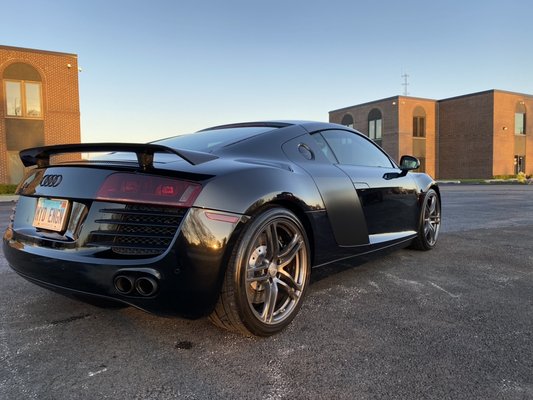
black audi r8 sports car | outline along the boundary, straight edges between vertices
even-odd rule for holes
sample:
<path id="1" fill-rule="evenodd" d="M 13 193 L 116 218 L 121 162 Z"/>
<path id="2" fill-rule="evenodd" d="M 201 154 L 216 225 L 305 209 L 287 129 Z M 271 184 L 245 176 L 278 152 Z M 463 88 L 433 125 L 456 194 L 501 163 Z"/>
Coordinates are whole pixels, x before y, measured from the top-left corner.
<path id="1" fill-rule="evenodd" d="M 21 151 L 20 158 L 28 170 L 17 190 L 20 199 L 3 239 L 3 249 L 10 266 L 24 278 L 52 290 L 103 306 L 130 305 L 152 313 L 193 318 L 208 316 L 218 326 L 248 335 L 266 336 L 279 332 L 291 322 L 299 310 L 308 287 L 312 268 L 338 262 L 349 262 L 357 256 L 396 246 L 410 246 L 427 251 L 435 246 L 439 234 L 441 206 L 438 184 L 425 173 L 408 172 L 419 168 L 419 160 L 404 155 L 398 165 L 379 147 L 361 133 L 340 125 L 314 122 L 279 121 L 225 125 L 145 144 L 104 143 L 46 146 Z M 90 160 L 65 161 L 67 153 L 96 153 Z"/>

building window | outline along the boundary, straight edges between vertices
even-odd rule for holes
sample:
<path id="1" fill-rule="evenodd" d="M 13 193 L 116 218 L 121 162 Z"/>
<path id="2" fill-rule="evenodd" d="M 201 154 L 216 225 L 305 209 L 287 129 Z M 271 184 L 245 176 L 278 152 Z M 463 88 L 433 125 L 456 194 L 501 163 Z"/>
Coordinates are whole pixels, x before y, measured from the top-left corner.
<path id="1" fill-rule="evenodd" d="M 526 134 L 526 110 L 525 106 L 523 102 L 519 102 L 516 107 L 515 112 L 515 134 L 522 135 Z"/>
<path id="2" fill-rule="evenodd" d="M 347 114 L 343 116 L 341 124 L 350 128 L 353 128 L 354 124 L 354 122 L 353 117 L 349 114 Z"/>
<path id="3" fill-rule="evenodd" d="M 370 139 L 374 140 L 375 143 L 381 146 L 382 142 L 382 115 L 380 110 L 376 109 L 372 109 L 368 116 L 368 132 Z"/>
<path id="4" fill-rule="evenodd" d="M 515 134 L 519 134 L 523 135 L 527 132 L 525 130 L 526 124 L 525 126 L 526 118 L 526 114 L 524 113 L 515 113 Z"/>
<path id="5" fill-rule="evenodd" d="M 38 118 L 42 117 L 42 107 L 41 84 L 40 82 L 23 81 L 11 81 L 5 80 L 6 113 L 7 117 L 15 117 Z"/>
<path id="6" fill-rule="evenodd" d="M 515 155 L 514 160 L 514 166 L 515 174 L 517 174 L 521 172 L 525 173 L 525 156 Z"/>
<path id="7" fill-rule="evenodd" d="M 413 136 L 416 137 L 425 137 L 426 135 L 426 115 L 424 109 L 419 106 L 415 108 L 413 115 Z"/>
<path id="8" fill-rule="evenodd" d="M 5 81 L 6 106 L 6 114 L 9 116 L 22 116 L 22 109 L 21 82 L 13 82 Z"/>

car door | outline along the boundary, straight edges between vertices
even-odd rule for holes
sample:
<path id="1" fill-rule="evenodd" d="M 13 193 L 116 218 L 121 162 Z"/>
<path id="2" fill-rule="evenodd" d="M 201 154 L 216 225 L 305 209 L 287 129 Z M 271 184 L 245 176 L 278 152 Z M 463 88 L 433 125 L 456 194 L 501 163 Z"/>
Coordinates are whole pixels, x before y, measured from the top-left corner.
<path id="1" fill-rule="evenodd" d="M 400 238 L 402 234 L 409 235 L 416 231 L 418 210 L 418 204 L 417 187 L 412 177 L 408 174 L 404 175 L 401 171 L 380 148 L 367 138 L 358 133 L 339 129 L 316 132 L 312 135 L 319 145 L 324 153 L 332 153 L 327 156 L 336 159 L 336 166 L 350 177 L 354 189 L 359 197 L 363 210 L 371 243 L 391 239 L 390 234 L 395 233 L 394 237 Z"/>

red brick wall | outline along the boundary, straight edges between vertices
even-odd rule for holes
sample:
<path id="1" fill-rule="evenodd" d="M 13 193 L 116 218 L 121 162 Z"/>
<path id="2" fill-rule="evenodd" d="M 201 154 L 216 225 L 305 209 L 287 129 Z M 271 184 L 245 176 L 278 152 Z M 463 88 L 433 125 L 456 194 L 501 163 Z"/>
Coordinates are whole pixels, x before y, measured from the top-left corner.
<path id="1" fill-rule="evenodd" d="M 0 81 L 6 67 L 15 62 L 22 62 L 31 65 L 40 73 L 42 80 L 43 112 L 45 144 L 77 143 L 81 141 L 78 77 L 77 55 L 0 46 Z M 8 181 L 7 151 L 6 144 L 4 85 L 2 81 L 0 93 L 0 184 Z"/>
<path id="2" fill-rule="evenodd" d="M 426 112 L 426 137 L 425 141 L 426 163 L 426 172 L 438 179 L 481 178 L 491 178 L 498 175 L 514 175 L 514 155 L 526 155 L 526 174 L 533 175 L 533 96 L 496 90 L 485 91 L 439 101 L 402 96 L 395 97 L 336 110 L 330 112 L 330 122 L 340 123 L 346 113 L 354 117 L 354 128 L 364 133 L 368 133 L 368 114 L 373 107 L 382 111 L 384 127 L 383 138 L 383 147 L 396 161 L 403 154 L 414 154 L 414 140 L 420 145 L 420 139 L 413 139 L 412 117 L 414 109 L 420 105 Z M 515 135 L 514 123 L 516 107 L 522 101 L 526 109 L 526 136 Z"/>
<path id="3" fill-rule="evenodd" d="M 491 178 L 493 174 L 493 155 L 494 151 L 493 136 L 493 114 L 494 92 L 490 91 L 440 101 L 438 105 L 439 109 L 439 178 L 444 179 L 469 178 Z"/>
<path id="4" fill-rule="evenodd" d="M 414 147 L 414 140 L 418 141 L 420 146 L 425 145 L 426 173 L 435 178 L 437 173 L 436 168 L 436 102 L 433 100 L 415 98 L 400 96 L 398 100 L 399 118 L 399 155 L 411 155 L 420 156 L 420 154 L 415 154 Z M 426 116 L 425 122 L 426 126 L 426 139 L 413 138 L 413 118 L 414 110 L 418 105 L 424 109 Z"/>
<path id="5" fill-rule="evenodd" d="M 533 97 L 507 92 L 495 91 L 494 98 L 494 156 L 493 175 L 514 175 L 514 155 L 526 155 L 526 174 L 530 175 L 533 174 Z M 526 109 L 526 137 L 515 135 L 515 117 L 516 107 L 522 101 Z M 525 142 L 525 153 L 522 145 L 519 149 L 514 146 Z"/>

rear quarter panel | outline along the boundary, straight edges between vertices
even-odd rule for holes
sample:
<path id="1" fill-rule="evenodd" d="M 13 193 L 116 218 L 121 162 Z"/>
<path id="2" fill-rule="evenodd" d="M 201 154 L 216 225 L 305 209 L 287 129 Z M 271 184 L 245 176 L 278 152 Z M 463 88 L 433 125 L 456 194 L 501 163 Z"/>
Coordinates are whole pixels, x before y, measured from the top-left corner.
<path id="1" fill-rule="evenodd" d="M 291 166 L 287 163 L 283 166 L 271 164 L 266 159 L 263 163 L 259 160 L 251 161 L 241 160 L 232 162 L 240 164 L 241 168 L 228 171 L 207 182 L 195 203 L 199 207 L 250 215 L 254 213 L 265 204 L 278 201 L 291 201 L 298 205 L 304 212 L 311 211 L 324 210 L 322 199 L 314 182 L 308 174 L 299 167 Z"/>

